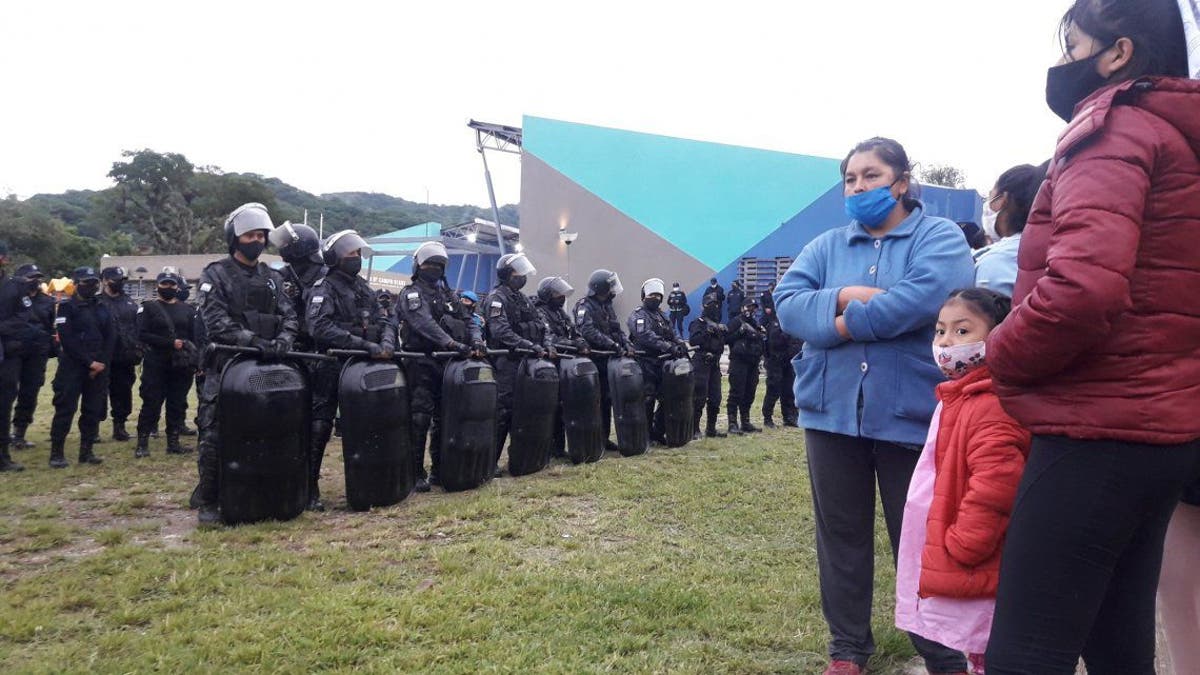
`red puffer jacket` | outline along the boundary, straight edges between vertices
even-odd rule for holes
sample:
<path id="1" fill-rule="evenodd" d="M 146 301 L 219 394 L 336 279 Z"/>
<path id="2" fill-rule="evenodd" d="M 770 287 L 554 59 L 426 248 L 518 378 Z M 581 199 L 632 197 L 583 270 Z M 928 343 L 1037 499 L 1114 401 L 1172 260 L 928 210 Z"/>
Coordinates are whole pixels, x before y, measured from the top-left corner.
<path id="1" fill-rule="evenodd" d="M 987 356 L 1004 409 L 1034 433 L 1155 444 L 1181 444 L 1200 438 L 1200 131 L 1200 81 L 1171 78 L 1149 78 L 1106 87 L 1084 101 L 1058 143 L 1051 169 L 1035 203 L 1021 242 L 1012 314 L 988 337 Z"/>
<path id="2" fill-rule="evenodd" d="M 995 595 L 998 583 L 1001 547 L 1031 442 L 1031 434 L 1004 412 L 994 391 L 989 370 L 985 365 L 960 379 L 940 384 L 937 389 L 942 408 L 936 442 L 936 478 L 927 522 L 926 541 L 922 554 L 919 595 L 962 598 L 990 597 Z"/>

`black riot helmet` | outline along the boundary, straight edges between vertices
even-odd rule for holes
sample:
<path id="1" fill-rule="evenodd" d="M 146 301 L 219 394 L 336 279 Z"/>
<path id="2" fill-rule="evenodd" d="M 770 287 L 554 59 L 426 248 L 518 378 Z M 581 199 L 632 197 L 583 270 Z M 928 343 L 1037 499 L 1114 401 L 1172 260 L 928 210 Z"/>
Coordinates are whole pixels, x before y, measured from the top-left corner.
<path id="1" fill-rule="evenodd" d="M 290 263 L 305 261 L 317 264 L 323 264 L 323 259 L 321 253 L 321 241 L 317 232 L 307 225 L 301 224 L 293 224 L 286 220 L 283 224 L 271 231 L 268 237 L 270 243 L 277 250 L 284 261 Z"/>
<path id="2" fill-rule="evenodd" d="M 537 272 L 533 265 L 523 253 L 511 253 L 500 257 L 496 265 L 497 276 L 501 281 L 506 281 L 513 276 L 529 276 Z"/>
<path id="3" fill-rule="evenodd" d="M 603 269 L 598 269 L 591 274 L 588 283 L 588 297 L 594 297 L 600 294 L 608 293 L 613 297 L 619 295 L 623 290 L 618 275 L 614 272 Z"/>
<path id="4" fill-rule="evenodd" d="M 359 251 L 362 258 L 370 258 L 373 254 L 373 249 L 355 230 L 346 229 L 329 236 L 322 247 L 322 253 L 325 264 L 331 267 L 337 266 L 340 261 L 355 251 Z"/>
<path id="5" fill-rule="evenodd" d="M 257 230 L 264 230 L 269 234 L 274 228 L 266 207 L 259 203 L 252 202 L 241 205 L 229 214 L 224 225 L 224 232 L 227 244 L 231 252 L 236 245 L 238 238 L 244 234 Z"/>
<path id="6" fill-rule="evenodd" d="M 573 294 L 574 290 L 566 280 L 561 277 L 546 277 L 539 282 L 537 290 L 537 296 L 541 301 L 549 303 L 553 299 L 560 297 L 565 299 Z"/>

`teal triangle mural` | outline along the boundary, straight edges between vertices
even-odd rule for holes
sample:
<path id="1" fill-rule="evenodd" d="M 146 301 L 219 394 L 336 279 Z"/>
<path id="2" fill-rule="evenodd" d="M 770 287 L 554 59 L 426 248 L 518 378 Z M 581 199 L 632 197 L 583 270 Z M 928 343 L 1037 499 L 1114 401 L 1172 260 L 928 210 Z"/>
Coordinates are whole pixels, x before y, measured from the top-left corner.
<path id="1" fill-rule="evenodd" d="M 654 135 L 526 116 L 523 123 L 523 149 L 712 269 L 722 269 L 840 182 L 839 160 Z"/>

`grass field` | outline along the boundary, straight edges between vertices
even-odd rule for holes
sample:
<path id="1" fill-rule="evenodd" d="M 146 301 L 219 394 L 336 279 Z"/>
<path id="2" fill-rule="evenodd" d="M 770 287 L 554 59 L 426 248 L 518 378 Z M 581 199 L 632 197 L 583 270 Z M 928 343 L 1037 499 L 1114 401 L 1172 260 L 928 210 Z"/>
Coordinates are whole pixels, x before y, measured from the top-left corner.
<path id="1" fill-rule="evenodd" d="M 166 456 L 156 440 L 151 459 L 134 461 L 132 443 L 98 445 L 102 467 L 76 467 L 77 435 L 68 441 L 69 470 L 47 469 L 48 383 L 31 437 L 39 448 L 14 453 L 28 470 L 0 477 L 0 672 L 447 672 L 606 672 L 819 673 L 825 664 L 826 629 L 820 613 L 810 499 L 800 432 L 794 429 L 701 443 L 631 459 L 610 455 L 594 465 L 557 464 L 535 476 L 499 479 L 474 492 L 416 494 L 394 507 L 356 515 L 345 510 L 339 443 L 331 443 L 321 487 L 330 510 L 286 522 L 198 532 L 185 501 L 195 479 L 194 456 Z M 876 656 L 872 673 L 901 673 L 912 652 L 906 638 L 891 627 L 893 580 L 882 522 L 877 528 Z"/>

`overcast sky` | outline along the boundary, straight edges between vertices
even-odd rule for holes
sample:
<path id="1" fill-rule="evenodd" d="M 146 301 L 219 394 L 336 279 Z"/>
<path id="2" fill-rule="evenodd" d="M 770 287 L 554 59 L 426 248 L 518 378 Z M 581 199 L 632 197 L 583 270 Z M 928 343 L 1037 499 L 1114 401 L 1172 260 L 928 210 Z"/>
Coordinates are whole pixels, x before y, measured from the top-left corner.
<path id="1" fill-rule="evenodd" d="M 377 191 L 419 201 L 485 204 L 488 200 L 468 119 L 519 125 L 524 114 L 674 136 L 840 158 L 855 142 L 874 135 L 890 135 L 905 144 L 915 162 L 952 164 L 967 171 L 969 185 L 985 192 L 1000 172 L 1013 164 L 1046 160 L 1063 125 L 1044 104 L 1045 71 L 1060 55 L 1055 28 L 1069 0 L 858 0 L 851 2 L 669 2 L 658 0 L 590 2 L 223 2 L 62 2 L 17 0 L 5 4 L 6 35 L 0 46 L 5 103 L 0 107 L 0 193 L 22 195 L 110 185 L 105 175 L 122 150 L 143 148 L 184 153 L 193 163 L 275 176 L 310 192 Z M 498 155 L 491 161 L 500 203 L 519 201 L 519 159 Z"/>

